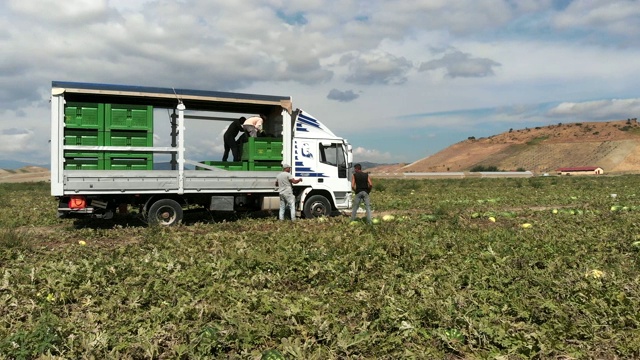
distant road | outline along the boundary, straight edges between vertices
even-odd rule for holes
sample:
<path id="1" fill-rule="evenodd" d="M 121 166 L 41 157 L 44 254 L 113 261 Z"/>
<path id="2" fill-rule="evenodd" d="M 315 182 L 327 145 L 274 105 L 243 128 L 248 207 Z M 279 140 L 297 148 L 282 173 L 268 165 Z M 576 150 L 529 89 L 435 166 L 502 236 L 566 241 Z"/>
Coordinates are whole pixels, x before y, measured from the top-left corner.
<path id="1" fill-rule="evenodd" d="M 402 178 L 406 179 L 427 178 L 431 179 L 462 178 L 511 178 L 534 177 L 533 173 L 529 171 L 523 172 L 418 172 L 396 173 L 371 173 L 370 175 L 374 178 Z"/>

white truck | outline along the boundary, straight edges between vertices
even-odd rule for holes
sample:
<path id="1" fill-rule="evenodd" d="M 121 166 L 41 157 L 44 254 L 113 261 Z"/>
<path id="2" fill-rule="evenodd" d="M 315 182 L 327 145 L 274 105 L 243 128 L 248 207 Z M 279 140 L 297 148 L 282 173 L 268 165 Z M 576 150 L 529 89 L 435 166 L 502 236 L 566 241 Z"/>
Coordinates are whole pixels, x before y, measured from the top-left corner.
<path id="1" fill-rule="evenodd" d="M 309 218 L 329 215 L 333 212 L 351 208 L 351 185 L 352 147 L 346 140 L 337 136 L 322 123 L 302 110 L 292 108 L 292 97 L 167 88 L 53 81 L 51 103 L 51 195 L 58 199 L 58 216 L 110 218 L 124 209 L 136 208 L 149 224 L 170 226 L 182 222 L 184 208 L 200 207 L 213 211 L 252 211 L 279 209 L 279 197 L 274 184 L 283 163 L 292 164 L 292 175 L 304 179 L 294 186 L 297 215 Z M 191 129 L 201 134 L 203 125 L 225 122 L 257 114 L 265 114 L 264 131 L 272 136 L 267 138 L 251 138 L 244 145 L 243 160 L 239 162 L 222 162 L 192 158 L 185 136 Z M 164 147 L 154 144 L 158 134 L 169 134 L 171 143 Z M 156 114 L 166 112 L 166 132 L 160 133 Z M 156 160 L 164 156 L 167 160 L 163 169 Z M 212 139 L 216 138 L 216 132 L 207 134 Z"/>

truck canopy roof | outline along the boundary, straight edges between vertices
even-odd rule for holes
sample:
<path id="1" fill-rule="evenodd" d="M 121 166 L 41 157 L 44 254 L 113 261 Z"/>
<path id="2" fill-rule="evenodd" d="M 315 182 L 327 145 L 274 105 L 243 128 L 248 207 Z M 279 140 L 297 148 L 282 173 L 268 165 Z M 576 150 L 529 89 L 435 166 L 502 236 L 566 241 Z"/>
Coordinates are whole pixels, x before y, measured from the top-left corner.
<path id="1" fill-rule="evenodd" d="M 57 81 L 52 81 L 52 94 L 64 92 L 66 100 L 74 102 L 113 103 L 151 105 L 157 108 L 175 108 L 181 100 L 187 110 L 242 113 L 269 113 L 275 105 L 287 109 L 291 114 L 292 108 L 291 97 L 213 91 L 124 85 Z"/>

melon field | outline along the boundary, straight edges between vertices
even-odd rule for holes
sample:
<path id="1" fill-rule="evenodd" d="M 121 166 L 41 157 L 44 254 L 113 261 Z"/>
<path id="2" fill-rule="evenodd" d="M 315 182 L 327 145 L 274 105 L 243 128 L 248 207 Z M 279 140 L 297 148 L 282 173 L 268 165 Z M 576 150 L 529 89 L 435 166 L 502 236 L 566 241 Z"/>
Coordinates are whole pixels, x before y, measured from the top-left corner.
<path id="1" fill-rule="evenodd" d="M 463 179 L 429 180 L 375 179 L 370 201 L 379 224 L 351 223 L 348 216 L 278 222 L 275 214 L 231 214 L 187 213 L 184 225 L 171 228 L 148 228 L 137 218 L 135 210 L 110 220 L 56 219 L 56 204 L 46 183 L 0 184 L 0 359 L 260 359 L 264 353 L 271 359 L 640 359 L 640 176 L 600 177 L 540 177 L 524 179 Z"/>

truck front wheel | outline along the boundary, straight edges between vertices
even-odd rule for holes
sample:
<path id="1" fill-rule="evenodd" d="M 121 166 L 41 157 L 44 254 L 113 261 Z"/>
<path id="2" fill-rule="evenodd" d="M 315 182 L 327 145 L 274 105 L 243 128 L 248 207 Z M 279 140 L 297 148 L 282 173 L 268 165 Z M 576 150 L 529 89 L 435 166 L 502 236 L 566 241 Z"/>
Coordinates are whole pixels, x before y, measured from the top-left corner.
<path id="1" fill-rule="evenodd" d="M 150 225 L 172 226 L 181 222 L 183 218 L 183 210 L 180 204 L 174 200 L 170 199 L 160 199 L 152 204 L 149 208 L 147 215 L 147 220 Z"/>
<path id="2" fill-rule="evenodd" d="M 306 219 L 307 218 L 312 218 L 325 216 L 329 216 L 332 210 L 330 201 L 322 195 L 314 195 L 305 201 L 303 212 Z"/>

